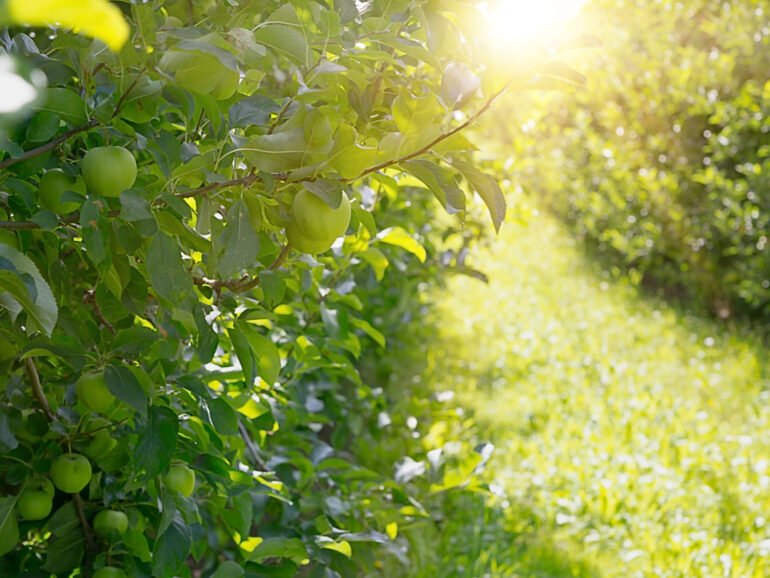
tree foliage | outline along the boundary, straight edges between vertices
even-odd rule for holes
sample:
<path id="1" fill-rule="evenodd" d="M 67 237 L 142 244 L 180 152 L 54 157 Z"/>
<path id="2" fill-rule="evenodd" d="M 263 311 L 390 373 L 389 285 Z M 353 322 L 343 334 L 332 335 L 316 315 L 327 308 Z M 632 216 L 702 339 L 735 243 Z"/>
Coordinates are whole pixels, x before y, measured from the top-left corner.
<path id="1" fill-rule="evenodd" d="M 29 79 L 44 72 L 46 85 L 26 116 L 0 120 L 0 306 L 0 475 L 4 497 L 0 499 L 0 566 L 6 575 L 107 575 L 118 567 L 131 576 L 349 576 L 375 573 L 382 555 L 405 564 L 406 543 L 398 531 L 427 514 L 413 480 L 427 465 L 405 456 L 414 447 L 412 427 L 391 431 L 388 403 L 429 407 L 406 391 L 383 391 L 388 371 L 406 351 L 385 340 L 406 322 L 418 323 L 418 286 L 446 271 L 468 272 L 462 252 L 479 227 L 465 213 L 476 191 L 498 228 L 506 212 L 500 185 L 471 164 L 472 143 L 461 133 L 489 108 L 507 82 L 528 87 L 546 54 L 501 80 L 483 72 L 473 30 L 465 26 L 475 13 L 473 3 L 394 0 L 387 2 L 227 2 L 172 0 L 126 3 L 0 1 L 0 18 L 14 26 L 0 32 L 3 51 Z M 298 195 L 311 195 L 334 211 L 350 198 L 351 216 L 345 235 L 308 255 L 294 250 L 287 241 Z M 69 482 L 57 482 L 52 515 L 40 521 L 17 520 L 16 503 L 27 488 L 44 485 L 55 459 L 69 452 L 87 456 L 94 473 L 83 492 L 68 495 Z M 440 462 L 425 489 L 440 492 L 463 485 L 480 461 L 474 457 L 443 483 Z M 127 531 L 94 533 L 94 519 L 105 510 L 126 513 Z M 450 225 L 432 225 L 433 198 L 454 217 Z M 129 26 L 128 42 L 112 24 L 116 7 Z M 392 437 L 378 462 L 371 450 L 387 435 Z M 65 26 L 30 30 L 21 24 Z M 68 25 L 97 39 L 65 31 Z"/>

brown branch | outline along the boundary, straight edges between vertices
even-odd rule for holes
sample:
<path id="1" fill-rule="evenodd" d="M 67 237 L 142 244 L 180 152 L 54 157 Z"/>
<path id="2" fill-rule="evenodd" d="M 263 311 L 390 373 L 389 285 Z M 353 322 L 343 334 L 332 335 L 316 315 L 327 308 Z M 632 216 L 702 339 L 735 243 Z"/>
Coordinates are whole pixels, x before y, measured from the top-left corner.
<path id="1" fill-rule="evenodd" d="M 86 552 L 83 566 L 84 572 L 84 578 L 91 578 L 92 574 L 92 563 L 93 553 L 96 547 L 95 537 L 92 529 L 86 518 L 82 499 L 78 493 L 74 493 L 72 497 L 77 516 L 81 525 L 86 542 Z"/>
<path id="2" fill-rule="evenodd" d="M 83 300 L 84 302 L 91 305 L 93 307 L 95 315 L 104 326 L 114 335 L 118 334 L 117 333 L 114 327 L 104 316 L 97 302 L 96 303 L 95 292 L 92 290 L 90 290 L 85 293 Z"/>
<path id="3" fill-rule="evenodd" d="M 491 108 L 495 101 L 508 89 L 509 85 L 506 85 L 489 98 L 481 108 L 464 122 L 451 130 L 438 136 L 429 143 L 421 148 L 413 152 L 393 160 L 386 161 L 368 168 L 357 176 L 351 179 L 341 179 L 341 181 L 347 183 L 354 182 L 368 175 L 412 159 L 427 153 L 437 145 L 464 130 L 474 123 Z"/>
<path id="4" fill-rule="evenodd" d="M 55 148 L 73 136 L 95 127 L 100 123 L 95 119 L 91 119 L 89 122 L 69 130 L 51 141 L 40 146 L 25 152 L 18 157 L 12 158 L 8 158 L 0 162 L 0 170 L 4 169 L 24 161 L 41 155 Z"/>
<path id="5" fill-rule="evenodd" d="M 51 410 L 47 399 L 44 394 L 37 369 L 32 358 L 30 357 L 25 359 L 25 365 L 27 373 L 31 383 L 33 394 L 40 405 L 48 421 L 53 421 L 55 417 Z"/>
<path id="6" fill-rule="evenodd" d="M 125 103 L 126 99 L 131 92 L 135 87 L 144 74 L 146 69 L 143 67 L 139 72 L 136 77 L 120 97 L 112 114 L 110 120 L 117 116 Z"/>

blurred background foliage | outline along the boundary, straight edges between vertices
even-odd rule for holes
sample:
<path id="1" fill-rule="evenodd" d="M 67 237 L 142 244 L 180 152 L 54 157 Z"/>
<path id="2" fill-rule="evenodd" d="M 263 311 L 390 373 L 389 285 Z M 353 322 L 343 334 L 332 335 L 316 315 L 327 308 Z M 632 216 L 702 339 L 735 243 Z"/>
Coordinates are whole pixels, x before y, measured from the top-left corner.
<path id="1" fill-rule="evenodd" d="M 567 93 L 553 93 L 550 98 L 508 99 L 487 134 L 498 145 L 506 176 L 564 220 L 592 251 L 652 290 L 726 318 L 737 315 L 765 322 L 770 312 L 770 259 L 766 245 L 770 204 L 770 83 L 770 29 L 767 3 L 749 0 L 719 2 L 627 1 L 598 0 L 587 5 L 576 24 L 597 34 L 604 46 L 572 56 L 570 62 L 591 80 L 587 85 Z"/>

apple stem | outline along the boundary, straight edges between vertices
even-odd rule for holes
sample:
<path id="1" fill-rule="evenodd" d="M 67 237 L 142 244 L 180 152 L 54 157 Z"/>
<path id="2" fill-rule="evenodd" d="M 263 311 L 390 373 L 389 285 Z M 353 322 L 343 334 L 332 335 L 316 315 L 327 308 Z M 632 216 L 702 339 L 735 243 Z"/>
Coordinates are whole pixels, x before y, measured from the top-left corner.
<path id="1" fill-rule="evenodd" d="M 54 421 L 55 417 L 51 410 L 47 399 L 44 394 L 37 369 L 32 358 L 30 357 L 25 360 L 25 365 L 27 373 L 31 383 L 33 393 L 41 407 L 46 417 L 50 421 Z"/>

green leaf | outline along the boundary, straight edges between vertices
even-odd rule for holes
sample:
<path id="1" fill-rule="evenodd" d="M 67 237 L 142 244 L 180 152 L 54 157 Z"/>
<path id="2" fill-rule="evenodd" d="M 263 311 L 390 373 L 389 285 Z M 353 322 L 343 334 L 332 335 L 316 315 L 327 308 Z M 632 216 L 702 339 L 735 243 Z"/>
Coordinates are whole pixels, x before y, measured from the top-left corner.
<path id="1" fill-rule="evenodd" d="M 105 380 L 111 393 L 120 400 L 125 402 L 136 410 L 142 415 L 147 415 L 147 409 L 148 395 L 132 371 L 125 367 L 113 365 L 108 365 L 105 369 Z"/>
<path id="2" fill-rule="evenodd" d="M 187 558 L 192 544 L 192 538 L 190 530 L 180 518 L 176 518 L 156 541 L 153 550 L 153 573 L 157 576 L 174 576 Z"/>
<path id="3" fill-rule="evenodd" d="M 299 127 L 290 130 L 255 137 L 248 141 L 242 146 L 241 150 L 251 166 L 259 170 L 271 173 L 283 172 L 298 168 L 302 165 L 306 148 L 305 133 L 303 128 Z"/>
<path id="4" fill-rule="evenodd" d="M 499 232 L 500 227 L 505 218 L 506 208 L 506 203 L 505 198 L 496 179 L 489 175 L 483 173 L 474 166 L 469 163 L 463 161 L 455 160 L 452 164 L 460 171 L 467 180 L 470 185 L 481 197 L 488 208 L 496 230 Z"/>
<path id="5" fill-rule="evenodd" d="M 38 110 L 49 112 L 57 115 L 68 124 L 76 126 L 82 125 L 87 122 L 87 117 L 85 104 L 83 100 L 75 91 L 64 88 L 53 87 L 45 90 L 45 103 L 38 108 Z"/>
<path id="6" fill-rule="evenodd" d="M 47 529 L 56 536 L 62 536 L 70 532 L 79 527 L 79 522 L 74 505 L 72 501 L 68 501 L 60 508 L 56 511 L 46 524 Z"/>
<path id="7" fill-rule="evenodd" d="M 4 297 L 3 291 L 6 292 L 5 297 L 11 297 L 10 306 L 7 298 L 1 299 L 0 303 L 10 309 L 13 314 L 14 303 L 22 307 L 37 327 L 50 337 L 56 324 L 58 316 L 58 309 L 51 288 L 41 275 L 34 263 L 22 253 L 6 244 L 0 243 L 0 297 Z"/>
<path id="8" fill-rule="evenodd" d="M 153 406 L 150 411 L 146 427 L 140 430 L 135 457 L 137 466 L 145 471 L 145 478 L 153 478 L 167 467 L 176 449 L 178 429 L 178 416 L 174 411 L 166 407 L 158 406 Z"/>
<path id="9" fill-rule="evenodd" d="M 0 497 L 0 556 L 2 556 L 16 547 L 20 537 L 19 534 L 18 525 L 14 511 L 17 498 L 16 496 Z"/>
<path id="10" fill-rule="evenodd" d="M 230 209 L 227 214 L 227 225 L 219 238 L 218 244 L 221 249 L 221 254 L 217 263 L 217 268 L 221 278 L 227 279 L 255 266 L 260 245 L 259 238 L 251 225 L 247 205 L 242 201 L 238 201 Z"/>
<path id="11" fill-rule="evenodd" d="M 280 354 L 275 344 L 267 337 L 263 335 L 252 325 L 245 323 L 239 323 L 240 328 L 247 339 L 255 355 L 259 375 L 268 385 L 272 385 L 277 381 L 281 366 Z"/>
<path id="12" fill-rule="evenodd" d="M 587 81 L 586 77 L 565 64 L 557 61 L 542 63 L 538 68 L 538 72 L 551 76 L 566 80 L 574 84 L 585 85 Z"/>
<path id="13" fill-rule="evenodd" d="M 147 252 L 147 267 L 152 287 L 161 298 L 172 304 L 190 307 L 196 300 L 191 279 L 184 267 L 179 247 L 175 240 L 162 232 L 158 232 L 151 240 Z"/>
<path id="14" fill-rule="evenodd" d="M 381 347 L 386 347 L 386 339 L 384 335 L 365 320 L 350 316 L 350 324 L 359 329 L 360 329 L 376 342 Z"/>
<path id="15" fill-rule="evenodd" d="M 287 3 L 270 15 L 266 21 L 258 27 L 254 34 L 254 40 L 274 51 L 280 56 L 289 60 L 301 66 L 309 66 L 311 55 L 306 36 L 306 32 L 302 26 L 292 5 Z"/>
<path id="16" fill-rule="evenodd" d="M 244 552 L 244 556 L 251 561 L 258 562 L 270 558 L 289 558 L 297 562 L 300 562 L 308 557 L 307 551 L 302 541 L 296 538 L 271 538 L 263 540 L 252 552 Z"/>
<path id="17" fill-rule="evenodd" d="M 352 558 L 352 548 L 349 542 L 342 540 L 341 541 L 331 542 L 321 544 L 321 548 L 338 552 L 348 558 Z"/>
<path id="18" fill-rule="evenodd" d="M 211 578 L 242 578 L 244 575 L 244 571 L 242 567 L 236 563 L 231 561 L 226 561 L 221 563 L 215 572 L 211 576 Z"/>
<path id="19" fill-rule="evenodd" d="M 19 445 L 18 441 L 13 432 L 8 414 L 4 412 L 0 412 L 0 451 L 7 452 L 16 449 Z"/>
<path id="20" fill-rule="evenodd" d="M 412 160 L 400 165 L 425 184 L 432 192 L 449 214 L 464 212 L 466 207 L 466 201 L 465 194 L 457 184 L 452 173 L 434 163 L 423 160 Z"/>
<path id="21" fill-rule="evenodd" d="M 61 574 L 74 569 L 81 565 L 85 551 L 85 537 L 81 527 L 79 525 L 72 528 L 67 532 L 53 538 L 48 545 L 47 552 L 46 561 L 43 567 L 46 571 L 52 574 Z"/>
<path id="22" fill-rule="evenodd" d="M 413 254 L 423 263 L 426 261 L 427 255 L 424 247 L 407 233 L 402 227 L 391 227 L 382 231 L 377 235 L 377 239 L 382 242 L 399 247 Z"/>
<path id="23" fill-rule="evenodd" d="M 247 338 L 241 329 L 242 323 L 236 323 L 232 328 L 228 329 L 228 335 L 236 355 L 240 364 L 244 379 L 249 386 L 254 384 L 257 374 L 257 365 L 254 353 Z"/>
<path id="24" fill-rule="evenodd" d="M 238 435 L 238 416 L 234 409 L 222 398 L 215 398 L 207 402 L 211 423 L 218 433 L 226 435 Z"/>

